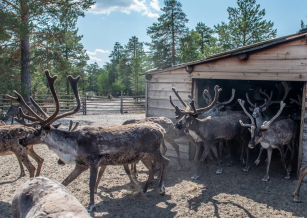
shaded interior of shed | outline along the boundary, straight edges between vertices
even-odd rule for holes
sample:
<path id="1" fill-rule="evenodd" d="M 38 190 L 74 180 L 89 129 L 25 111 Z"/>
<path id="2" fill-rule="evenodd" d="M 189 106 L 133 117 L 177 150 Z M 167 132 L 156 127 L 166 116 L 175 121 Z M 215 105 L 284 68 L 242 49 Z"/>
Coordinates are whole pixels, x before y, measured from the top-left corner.
<path id="1" fill-rule="evenodd" d="M 213 99 L 214 97 L 214 86 L 217 85 L 222 89 L 218 100 L 221 102 L 226 101 L 230 99 L 232 93 L 232 89 L 236 89 L 234 100 L 225 108 L 235 111 L 242 111 L 241 106 L 237 103 L 237 99 L 241 99 L 245 100 L 245 106 L 247 111 L 251 112 L 249 109 L 250 105 L 246 100 L 246 94 L 247 92 L 252 103 L 257 103 L 257 105 L 262 105 L 264 102 L 264 100 L 259 99 L 259 93 L 255 95 L 257 89 L 262 88 L 269 96 L 272 90 L 273 94 L 272 101 L 276 100 L 280 97 L 279 94 L 283 95 L 285 93 L 279 93 L 277 87 L 278 84 L 281 84 L 281 81 L 240 80 L 222 79 L 193 79 L 193 88 L 196 92 L 195 88 L 197 89 L 198 97 L 197 101 L 199 105 L 199 107 L 203 107 L 207 106 L 205 99 L 203 97 L 203 93 L 204 89 L 208 89 Z M 296 81 L 287 82 L 292 88 L 289 93 L 285 100 L 286 106 L 283 111 L 281 116 L 288 116 L 295 120 L 300 128 L 301 106 L 294 103 L 290 104 L 290 97 L 298 101 L 298 96 L 302 97 L 303 91 L 304 82 Z M 273 149 L 273 153 L 271 165 L 275 161 L 279 161 L 280 168 L 283 168 L 280 159 L 280 155 L 278 149 Z M 255 150 L 251 152 L 250 161 L 250 166 L 255 161 L 259 152 L 260 147 L 258 144 L 257 149 L 252 149 Z M 297 164 L 298 150 L 298 139 L 297 141 L 295 155 L 295 159 L 292 164 L 292 172 L 295 172 Z M 280 107 L 280 104 L 274 104 L 270 106 L 269 105 L 268 110 L 273 111 L 273 113 L 277 113 Z M 238 143 L 234 142 L 230 142 L 234 150 L 238 151 L 239 147 Z M 266 152 L 263 152 L 262 157 L 262 161 L 266 159 Z M 235 152 L 234 155 L 238 155 L 238 152 L 233 151 L 231 152 Z M 297 138 L 299 138 L 299 131 L 297 134 Z M 287 157 L 290 158 L 289 151 Z M 266 98 L 262 94 L 261 97 Z"/>

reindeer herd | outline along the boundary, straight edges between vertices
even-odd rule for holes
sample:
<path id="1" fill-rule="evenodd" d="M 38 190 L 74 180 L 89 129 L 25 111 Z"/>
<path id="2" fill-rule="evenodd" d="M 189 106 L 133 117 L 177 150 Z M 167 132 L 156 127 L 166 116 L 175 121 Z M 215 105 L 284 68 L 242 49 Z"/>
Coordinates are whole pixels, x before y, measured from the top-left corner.
<path id="1" fill-rule="evenodd" d="M 159 171 L 158 193 L 163 196 L 165 192 L 164 182 L 169 161 L 164 155 L 166 151 L 164 140 L 170 143 L 177 153 L 178 165 L 178 170 L 182 169 L 180 158 L 179 145 L 173 140 L 180 137 L 185 137 L 197 148 L 194 160 L 196 167 L 195 173 L 190 179 L 197 179 L 201 174 L 201 166 L 207 157 L 216 160 L 218 167 L 216 174 L 222 174 L 221 158 L 222 150 L 226 152 L 229 159 L 228 166 L 233 162 L 231 154 L 232 146 L 230 141 L 234 140 L 239 143 L 241 155 L 240 160 L 245 163 L 243 170 L 247 172 L 249 168 L 249 150 L 254 148 L 257 144 L 261 145 L 260 153 L 254 164 L 259 165 L 262 150 L 267 149 L 266 173 L 262 181 L 269 181 L 269 169 L 273 149 L 279 149 L 281 161 L 286 173 L 285 179 L 289 179 L 296 147 L 298 132 L 298 126 L 294 120 L 288 116 L 280 116 L 285 106 L 284 102 L 291 88 L 285 81 L 279 88 L 284 88 L 284 95 L 279 97 L 278 100 L 272 101 L 272 91 L 269 96 L 264 89 L 257 90 L 263 97 L 264 103 L 258 106 L 250 100 L 247 93 L 245 98 L 250 105 L 251 114 L 245 109 L 245 100 L 237 99 L 243 111 L 234 111 L 225 109 L 225 105 L 233 101 L 236 92 L 233 88 L 231 98 L 223 103 L 218 101 L 221 90 L 218 85 L 214 87 L 215 95 L 213 99 L 208 90 L 204 90 L 203 95 L 207 103 L 207 107 L 199 108 L 191 96 L 189 105 L 183 101 L 177 90 L 171 89 L 185 109 L 180 109 L 172 100 L 170 95 L 170 104 L 175 108 L 175 117 L 178 121 L 174 124 L 170 119 L 163 117 L 152 117 L 140 120 L 127 120 L 122 126 L 104 127 L 85 127 L 77 131 L 78 122 L 73 129 L 71 121 L 68 131 L 59 129 L 59 125 L 52 124 L 57 120 L 70 116 L 78 112 L 81 106 L 78 88 L 79 76 L 74 79 L 70 75 L 68 78 L 78 105 L 72 110 L 61 114 L 59 101 L 53 85 L 58 76 L 51 77 L 48 71 L 44 71 L 56 106 L 54 113 L 50 115 L 43 111 L 39 105 L 30 97 L 31 104 L 27 104 L 20 95 L 14 91 L 17 97 L 7 96 L 11 100 L 16 101 L 20 106 L 18 110 L 20 118 L 15 119 L 20 125 L 0 125 L 0 155 L 6 155 L 15 154 L 19 162 L 22 177 L 25 175 L 23 164 L 27 167 L 32 179 L 20 187 L 15 193 L 12 205 L 13 217 L 33 217 L 46 212 L 77 217 L 88 217 L 84 213 L 84 209 L 76 199 L 70 195 L 64 186 L 68 185 L 86 170 L 90 169 L 89 187 L 90 191 L 89 212 L 95 210 L 94 198 L 99 183 L 105 170 L 108 165 L 123 165 L 126 173 L 134 187 L 139 188 L 136 182 L 137 174 L 136 163 L 141 161 L 149 171 L 148 179 L 141 192 L 146 193 L 157 171 Z M 75 168 L 62 183 L 62 185 L 43 177 L 39 177 L 44 160 L 35 153 L 34 145 L 45 144 L 59 156 L 58 165 L 74 164 Z M 299 202 L 299 190 L 303 179 L 307 172 L 307 167 L 303 167 L 301 171 L 299 182 L 293 195 L 294 201 Z M 268 108 L 272 105 L 277 103 L 281 105 L 277 113 L 272 114 Z M 30 161 L 28 155 L 34 158 L 38 164 L 37 171 Z M 292 102 L 300 104 L 299 95 L 297 100 L 291 98 Z M 291 159 L 286 164 L 286 158 L 288 151 Z M 203 146 L 203 151 L 200 158 L 200 151 Z M 63 210 L 63 204 L 67 205 Z"/>

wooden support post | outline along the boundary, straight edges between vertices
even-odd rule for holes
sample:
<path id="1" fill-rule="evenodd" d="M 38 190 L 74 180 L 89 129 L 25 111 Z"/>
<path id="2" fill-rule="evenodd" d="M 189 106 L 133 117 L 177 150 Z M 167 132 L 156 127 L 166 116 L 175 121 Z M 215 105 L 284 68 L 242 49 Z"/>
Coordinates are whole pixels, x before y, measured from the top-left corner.
<path id="1" fill-rule="evenodd" d="M 120 113 L 123 114 L 123 92 L 121 89 L 121 95 L 120 108 Z"/>
<path id="2" fill-rule="evenodd" d="M 305 81 L 303 88 L 302 98 L 301 115 L 301 120 L 300 131 L 299 140 L 298 161 L 297 174 L 297 178 L 299 178 L 301 165 L 303 160 L 303 145 L 304 147 L 303 139 L 304 131 L 303 133 L 304 127 L 305 115 L 305 111 L 306 105 L 305 107 L 306 99 L 306 83 Z"/>
<path id="3" fill-rule="evenodd" d="M 148 117 L 148 83 L 146 80 L 145 94 L 145 117 Z"/>
<path id="4" fill-rule="evenodd" d="M 86 99 L 86 95 L 84 95 L 83 98 L 83 115 L 87 115 L 87 110 Z"/>

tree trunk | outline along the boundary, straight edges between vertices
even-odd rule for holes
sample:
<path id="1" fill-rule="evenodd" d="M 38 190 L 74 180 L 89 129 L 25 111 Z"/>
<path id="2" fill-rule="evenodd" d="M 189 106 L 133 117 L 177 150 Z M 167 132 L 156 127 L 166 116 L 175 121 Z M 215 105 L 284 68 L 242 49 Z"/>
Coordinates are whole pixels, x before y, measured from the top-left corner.
<path id="1" fill-rule="evenodd" d="M 175 33 L 174 26 L 173 9 L 172 11 L 172 65 L 175 65 L 175 35 L 174 37 Z"/>
<path id="2" fill-rule="evenodd" d="M 30 62 L 30 54 L 29 37 L 28 30 L 27 28 L 23 34 L 22 33 L 21 40 L 21 45 L 20 43 L 21 49 L 21 93 L 24 98 L 25 102 L 29 102 L 29 98 L 31 94 L 31 83 Z M 27 9 L 27 3 L 23 2 L 21 5 L 22 10 L 21 14 L 21 18 L 26 27 L 28 27 L 29 21 Z"/>

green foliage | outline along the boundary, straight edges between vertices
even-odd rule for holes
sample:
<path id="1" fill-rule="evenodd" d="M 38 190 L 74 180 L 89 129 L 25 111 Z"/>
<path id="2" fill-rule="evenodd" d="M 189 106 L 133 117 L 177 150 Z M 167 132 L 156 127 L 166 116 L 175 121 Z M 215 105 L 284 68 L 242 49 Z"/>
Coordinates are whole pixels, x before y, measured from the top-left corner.
<path id="1" fill-rule="evenodd" d="M 260 5 L 256 4 L 256 0 L 237 0 L 237 8 L 228 7 L 227 12 L 228 10 L 229 18 L 228 16 L 229 22 L 227 23 L 223 22 L 215 26 L 215 30 L 218 35 L 218 39 L 221 46 L 224 50 L 234 49 L 243 46 L 249 45 L 276 37 L 277 30 L 273 28 L 274 24 L 273 22 L 264 20 L 265 13 L 265 9 L 260 10 Z"/>
<path id="2" fill-rule="evenodd" d="M 301 29 L 307 28 L 307 24 L 306 26 L 305 23 L 302 21 L 304 20 L 301 20 Z"/>
<path id="3" fill-rule="evenodd" d="M 211 46 L 211 38 L 213 38 L 213 36 L 212 36 L 214 32 L 211 28 L 205 25 L 205 23 L 199 22 L 196 27 L 195 30 L 200 34 L 200 38 L 199 43 L 201 53 L 203 54 L 205 53 L 204 48 L 207 46 Z"/>
<path id="4" fill-rule="evenodd" d="M 179 57 L 181 62 L 184 63 L 192 61 L 197 60 L 203 59 L 203 56 L 199 48 L 200 46 L 198 45 L 202 44 L 202 37 L 197 31 L 191 30 L 185 37 L 181 38 L 180 43 L 180 48 Z"/>
<path id="5" fill-rule="evenodd" d="M 158 18 L 158 22 L 153 24 L 153 25 L 147 28 L 147 33 L 151 38 L 153 42 L 146 44 L 150 46 L 152 62 L 153 60 L 155 67 L 165 67 L 174 65 L 178 63 L 178 57 L 176 54 L 180 48 L 179 49 L 180 40 L 188 31 L 186 24 L 188 20 L 185 13 L 182 11 L 181 7 L 182 7 L 181 3 L 175 0 L 165 0 L 164 2 L 165 6 L 160 10 L 164 13 Z"/>

